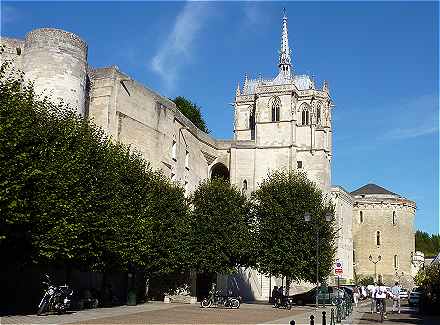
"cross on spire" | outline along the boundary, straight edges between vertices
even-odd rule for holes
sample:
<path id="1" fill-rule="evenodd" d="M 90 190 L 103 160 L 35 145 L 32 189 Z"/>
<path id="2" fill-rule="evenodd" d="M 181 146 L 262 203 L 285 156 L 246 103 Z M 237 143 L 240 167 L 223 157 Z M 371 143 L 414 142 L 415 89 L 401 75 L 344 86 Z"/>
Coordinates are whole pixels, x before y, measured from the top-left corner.
<path id="1" fill-rule="evenodd" d="M 282 73 L 285 77 L 290 78 L 291 76 L 291 51 L 289 47 L 288 40 L 288 36 L 287 17 L 286 10 L 287 9 L 283 8 L 282 29 L 281 45 L 279 59 L 279 63 L 278 65 L 280 73 Z"/>

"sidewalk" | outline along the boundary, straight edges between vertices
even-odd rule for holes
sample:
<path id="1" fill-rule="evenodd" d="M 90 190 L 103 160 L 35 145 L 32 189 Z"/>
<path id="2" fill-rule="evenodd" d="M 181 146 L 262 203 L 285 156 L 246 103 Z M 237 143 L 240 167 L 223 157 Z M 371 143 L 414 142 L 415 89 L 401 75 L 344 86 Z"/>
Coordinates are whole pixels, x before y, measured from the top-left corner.
<path id="1" fill-rule="evenodd" d="M 121 316 L 138 313 L 159 310 L 166 310 L 171 308 L 175 308 L 179 304 L 165 304 L 161 302 L 151 302 L 134 306 L 122 306 L 107 308 L 87 309 L 79 311 L 70 312 L 62 315 L 52 314 L 38 316 L 34 314 L 28 315 L 17 315 L 0 317 L 0 324 L 67 324 L 86 321 L 92 319 Z"/>

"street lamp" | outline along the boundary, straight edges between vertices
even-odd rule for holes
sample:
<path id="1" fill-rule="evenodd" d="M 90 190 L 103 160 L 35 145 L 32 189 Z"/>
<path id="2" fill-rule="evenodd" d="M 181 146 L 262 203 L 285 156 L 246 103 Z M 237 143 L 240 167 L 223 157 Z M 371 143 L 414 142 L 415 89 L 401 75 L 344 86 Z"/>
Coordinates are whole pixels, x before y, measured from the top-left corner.
<path id="1" fill-rule="evenodd" d="M 374 267 L 375 279 L 374 277 L 375 282 L 377 282 L 377 278 L 376 265 L 380 260 L 381 262 L 381 257 L 379 254 L 377 259 L 378 260 L 374 261 L 372 255 L 371 256 L 370 254 L 369 259 L 373 264 L 374 262 Z"/>
<path id="2" fill-rule="evenodd" d="M 316 308 L 318 308 L 318 300 L 319 280 L 319 231 L 320 229 L 319 224 L 315 223 L 316 237 Z M 311 215 L 309 212 L 305 212 L 304 217 L 304 219 L 307 223 L 311 221 Z M 325 218 L 326 221 L 329 222 L 332 220 L 333 216 L 331 213 L 326 213 Z"/>

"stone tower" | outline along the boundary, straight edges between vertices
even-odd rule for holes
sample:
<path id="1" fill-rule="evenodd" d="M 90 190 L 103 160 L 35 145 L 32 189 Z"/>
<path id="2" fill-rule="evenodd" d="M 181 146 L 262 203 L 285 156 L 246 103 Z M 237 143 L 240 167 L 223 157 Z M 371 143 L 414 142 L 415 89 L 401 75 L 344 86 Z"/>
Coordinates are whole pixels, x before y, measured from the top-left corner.
<path id="1" fill-rule="evenodd" d="M 31 31 L 27 34 L 25 39 L 23 52 L 22 67 L 26 79 L 34 82 L 35 91 L 51 97 L 54 102 L 62 101 L 68 104 L 83 116 L 86 112 L 86 89 L 87 67 L 87 44 L 75 34 L 61 30 L 46 28 L 42 28 Z"/>
<path id="2" fill-rule="evenodd" d="M 234 136 L 235 144 L 231 150 L 231 181 L 240 186 L 245 183 L 250 191 L 256 189 L 258 185 L 267 175 L 269 171 L 277 169 L 284 169 L 305 171 L 310 179 L 314 181 L 326 192 L 330 192 L 331 176 L 332 137 L 331 118 L 332 101 L 329 94 L 328 85 L 326 81 L 321 89 L 317 88 L 312 78 L 307 75 L 297 75 L 293 73 L 291 54 L 288 38 L 287 16 L 284 11 L 282 19 L 282 30 L 280 51 L 278 61 L 278 74 L 275 78 L 267 79 L 260 78 L 252 79 L 245 78 L 242 88 L 237 87 L 234 105 Z"/>
<path id="3" fill-rule="evenodd" d="M 362 277 L 375 275 L 375 261 L 377 279 L 382 279 L 386 284 L 390 284 L 397 280 L 404 284 L 411 280 L 411 271 L 415 248 L 414 222 L 416 203 L 374 184 L 368 184 L 351 193 L 354 199 L 353 210 L 353 226 L 354 260 L 356 274 Z"/>

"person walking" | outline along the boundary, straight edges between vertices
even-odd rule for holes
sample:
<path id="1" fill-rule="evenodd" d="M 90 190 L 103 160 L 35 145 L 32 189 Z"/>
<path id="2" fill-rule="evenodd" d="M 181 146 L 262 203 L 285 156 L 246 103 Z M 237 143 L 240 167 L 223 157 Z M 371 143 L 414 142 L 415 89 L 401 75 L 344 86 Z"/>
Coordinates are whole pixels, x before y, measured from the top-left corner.
<path id="1" fill-rule="evenodd" d="M 378 305 L 382 305 L 384 316 L 385 320 L 387 318 L 386 315 L 386 303 L 387 293 L 386 288 L 382 282 L 379 282 L 379 283 L 375 289 L 375 298 L 377 302 Z"/>
<path id="2" fill-rule="evenodd" d="M 392 312 L 395 312 L 400 313 L 400 292 L 401 288 L 398 282 L 395 282 L 395 284 L 391 289 L 392 297 L 393 301 Z"/>
<path id="3" fill-rule="evenodd" d="M 376 305 L 375 292 L 377 285 L 377 284 L 375 281 L 374 284 L 375 285 L 369 286 L 369 294 L 371 298 L 371 313 L 374 313 L 376 310 Z"/>
<path id="4" fill-rule="evenodd" d="M 360 296 L 359 292 L 359 289 L 356 285 L 353 289 L 353 299 L 356 307 L 358 306 L 359 294 Z"/>
<path id="5" fill-rule="evenodd" d="M 276 308 L 277 307 L 278 293 L 278 286 L 274 286 L 272 292 L 272 300 L 273 308 Z"/>

